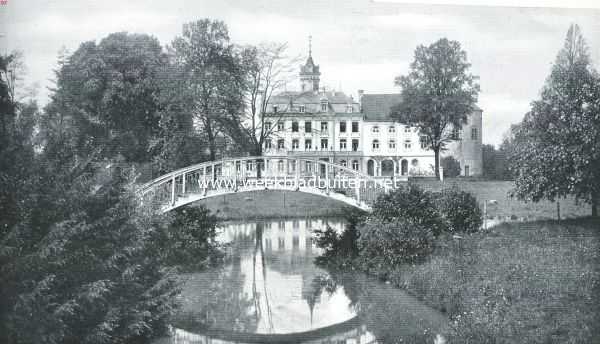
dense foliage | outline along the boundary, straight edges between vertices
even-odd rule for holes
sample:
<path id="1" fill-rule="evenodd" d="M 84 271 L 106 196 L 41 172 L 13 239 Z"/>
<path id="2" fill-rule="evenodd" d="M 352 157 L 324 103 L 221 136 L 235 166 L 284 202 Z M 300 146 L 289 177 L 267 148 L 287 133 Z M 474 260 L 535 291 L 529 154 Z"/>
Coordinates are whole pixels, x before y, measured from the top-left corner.
<path id="1" fill-rule="evenodd" d="M 14 56 L 2 56 L 0 67 L 1 130 L 0 135 L 0 302 L 0 343 L 140 343 L 165 333 L 167 319 L 174 309 L 177 287 L 172 278 L 172 267 L 183 265 L 185 259 L 193 260 L 193 267 L 204 267 L 217 252 L 214 243 L 214 218 L 201 208 L 185 214 L 163 215 L 156 209 L 140 208 L 133 191 L 135 177 L 132 170 L 118 167 L 137 163 L 165 161 L 165 170 L 198 161 L 200 148 L 188 146 L 198 141 L 186 141 L 193 129 L 192 118 L 175 104 L 181 100 L 170 87 L 177 84 L 166 80 L 167 71 L 173 70 L 156 39 L 149 36 L 116 33 L 100 41 L 83 43 L 75 53 L 62 55 L 56 74 L 56 86 L 47 107 L 41 112 L 33 101 L 16 102 L 9 83 Z"/>
<path id="2" fill-rule="evenodd" d="M 316 261 L 320 264 L 338 268 L 352 266 L 384 278 L 390 270 L 403 264 L 420 262 L 432 252 L 434 239 L 444 233 L 464 232 L 469 233 L 477 232 L 481 228 L 482 220 L 482 213 L 476 200 L 470 193 L 454 189 L 446 189 L 439 192 L 428 192 L 413 183 L 380 196 L 374 203 L 370 214 L 364 213 L 349 212 L 346 217 L 348 221 L 345 231 L 338 233 L 331 229 L 317 233 L 317 245 L 325 250 L 323 255 Z"/>
<path id="3" fill-rule="evenodd" d="M 460 164 L 455 158 L 451 156 L 448 156 L 441 159 L 441 165 L 443 169 L 443 173 L 444 177 L 448 178 L 452 178 L 460 176 L 461 170 Z"/>
<path id="4" fill-rule="evenodd" d="M 216 258 L 220 257 L 221 253 L 215 240 L 216 235 L 217 217 L 209 212 L 205 207 L 183 207 L 174 210 L 169 226 L 162 229 L 158 234 L 158 242 L 161 246 L 160 255 L 164 264 L 168 266 L 175 266 L 180 267 L 186 270 L 193 270 L 197 271 L 207 267 L 214 263 Z"/>
<path id="5" fill-rule="evenodd" d="M 572 25 L 569 30 L 563 48 L 559 53 L 543 88 L 540 99 L 533 102 L 530 110 L 515 131 L 515 150 L 510 154 L 511 168 L 515 174 L 515 195 L 522 199 L 537 201 L 544 199 L 554 200 L 560 197 L 571 195 L 592 205 L 592 215 L 597 216 L 600 193 L 600 77 L 591 62 L 587 46 L 577 25 Z"/>
<path id="6" fill-rule="evenodd" d="M 459 42 L 442 38 L 428 46 L 419 45 L 416 49 L 414 59 L 410 66 L 410 71 L 407 75 L 397 77 L 395 83 L 401 87 L 402 102 L 392 109 L 392 116 L 400 122 L 418 127 L 420 134 L 426 138 L 426 142 L 435 155 L 435 174 L 439 174 L 439 155 L 446 145 L 452 138 L 452 130 L 461 128 L 466 122 L 468 117 L 475 109 L 479 91 L 478 78 L 470 73 L 470 64 L 467 59 L 467 54 L 461 47 Z"/>
<path id="7" fill-rule="evenodd" d="M 372 206 L 373 210 L 370 218 L 386 222 L 401 220 L 408 220 L 420 225 L 429 230 L 437 236 L 445 229 L 444 224 L 437 207 L 435 194 L 427 191 L 415 184 L 409 184 L 400 187 L 388 193 L 382 195 L 376 200 Z"/>
<path id="8" fill-rule="evenodd" d="M 471 233 L 476 232 L 482 227 L 482 212 L 475 197 L 470 193 L 454 188 L 442 190 L 437 199 L 438 209 L 445 222 L 445 230 L 449 232 L 464 232 Z"/>
<path id="9" fill-rule="evenodd" d="M 367 221 L 359 228 L 360 234 L 358 241 L 358 246 L 360 254 L 359 260 L 361 267 L 367 271 L 382 271 L 407 263 L 415 263 L 421 260 L 432 251 L 432 245 L 434 237 L 432 230 L 422 223 L 416 222 L 410 219 L 397 219 L 387 222 L 375 218 Z"/>

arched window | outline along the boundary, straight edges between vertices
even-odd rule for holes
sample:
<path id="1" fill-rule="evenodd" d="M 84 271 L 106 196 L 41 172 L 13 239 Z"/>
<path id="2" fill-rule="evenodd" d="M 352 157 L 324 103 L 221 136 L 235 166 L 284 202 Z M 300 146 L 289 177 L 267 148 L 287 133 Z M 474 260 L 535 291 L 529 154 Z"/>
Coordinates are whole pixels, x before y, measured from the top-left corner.
<path id="1" fill-rule="evenodd" d="M 279 160 L 278 163 L 278 172 L 283 172 L 284 170 L 284 162 L 283 160 Z"/>
<path id="2" fill-rule="evenodd" d="M 418 159 L 414 159 L 411 161 L 411 165 L 415 167 L 418 166 Z"/>
<path id="3" fill-rule="evenodd" d="M 358 160 L 353 160 L 352 164 L 352 168 L 353 170 L 357 170 L 358 172 L 359 168 L 359 164 Z"/>
<path id="4" fill-rule="evenodd" d="M 372 145 L 373 150 L 375 150 L 379 149 L 379 140 L 373 140 Z"/>

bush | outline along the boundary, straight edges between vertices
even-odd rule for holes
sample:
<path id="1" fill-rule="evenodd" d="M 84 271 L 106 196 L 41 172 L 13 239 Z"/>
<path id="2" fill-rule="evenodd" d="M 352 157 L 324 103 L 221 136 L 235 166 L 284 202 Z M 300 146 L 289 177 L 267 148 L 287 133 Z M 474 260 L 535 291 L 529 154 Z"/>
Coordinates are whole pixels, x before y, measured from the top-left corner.
<path id="1" fill-rule="evenodd" d="M 405 219 L 421 225 L 429 230 L 436 236 L 440 234 L 445 228 L 445 223 L 441 217 L 435 201 L 435 194 L 424 190 L 417 185 L 413 184 L 408 184 L 407 186 L 398 188 L 386 194 L 380 196 L 375 202 L 373 206 L 372 218 L 387 222 L 396 221 L 401 219 Z"/>
<path id="2" fill-rule="evenodd" d="M 203 207 L 183 207 L 175 209 L 172 221 L 166 228 L 164 228 L 157 239 L 160 244 L 163 264 L 167 266 L 180 267 L 186 270 L 197 270 L 205 268 L 209 266 L 223 255 L 215 241 L 216 233 L 217 219 L 215 215 L 210 214 L 210 211 Z"/>
<path id="3" fill-rule="evenodd" d="M 344 230 L 339 234 L 332 228 L 328 226 L 325 230 L 316 229 L 314 232 L 316 239 L 316 245 L 323 249 L 323 254 L 316 259 L 316 263 L 320 265 L 326 265 L 330 267 L 344 267 L 353 263 L 352 261 L 358 254 L 357 240 L 359 235 L 358 228 L 365 220 L 365 214 L 361 211 L 356 211 L 356 209 L 344 208 L 344 217 L 347 222 Z"/>
<path id="4" fill-rule="evenodd" d="M 369 219 L 359 229 L 358 247 L 360 251 L 359 262 L 362 268 L 368 271 L 383 271 L 385 275 L 386 272 L 404 263 L 414 263 L 420 260 L 431 252 L 434 237 L 431 229 L 418 222 L 413 221 L 409 219 L 399 219 L 392 222 L 384 222 L 379 219 Z"/>
<path id="5" fill-rule="evenodd" d="M 482 212 L 475 197 L 469 193 L 454 188 L 444 190 L 439 194 L 438 203 L 438 208 L 441 215 L 445 222 L 445 228 L 450 232 L 465 232 L 470 233 L 478 231 L 482 225 Z"/>
<path id="6" fill-rule="evenodd" d="M 460 164 L 455 158 L 451 156 L 448 156 L 441 159 L 441 164 L 443 169 L 443 173 L 444 177 L 451 178 L 453 178 L 461 175 L 461 169 Z"/>

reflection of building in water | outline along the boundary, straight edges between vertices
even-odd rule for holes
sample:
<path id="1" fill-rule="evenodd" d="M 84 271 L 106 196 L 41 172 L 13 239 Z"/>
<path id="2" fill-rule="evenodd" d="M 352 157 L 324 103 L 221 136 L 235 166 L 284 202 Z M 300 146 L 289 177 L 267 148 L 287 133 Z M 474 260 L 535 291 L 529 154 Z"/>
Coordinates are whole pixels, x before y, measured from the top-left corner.
<path id="1" fill-rule="evenodd" d="M 244 275 L 246 282 L 243 287 L 243 293 L 251 296 L 255 303 L 249 312 L 256 315 L 258 323 L 257 333 L 280 333 L 299 332 L 342 322 L 352 317 L 355 313 L 349 309 L 347 300 L 341 290 L 326 294 L 319 284 L 319 276 L 327 273 L 313 265 L 314 258 L 322 252 L 314 245 L 313 231 L 319 229 L 324 230 L 329 226 L 338 231 L 343 230 L 343 222 L 332 219 L 281 219 L 272 221 L 265 221 L 250 223 L 229 223 L 221 229 L 218 240 L 230 243 L 231 256 L 241 256 L 241 266 L 240 273 Z"/>

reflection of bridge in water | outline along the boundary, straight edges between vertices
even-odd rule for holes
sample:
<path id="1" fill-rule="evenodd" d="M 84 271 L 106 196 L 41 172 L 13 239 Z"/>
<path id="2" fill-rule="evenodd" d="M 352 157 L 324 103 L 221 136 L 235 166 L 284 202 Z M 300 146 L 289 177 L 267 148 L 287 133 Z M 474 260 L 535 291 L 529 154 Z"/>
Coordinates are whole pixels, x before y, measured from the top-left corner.
<path id="1" fill-rule="evenodd" d="M 400 182 L 406 181 L 405 177 L 394 176 L 386 178 L 371 177 L 353 169 L 325 161 L 282 156 L 280 157 L 243 157 L 207 162 L 180 169 L 157 178 L 143 185 L 139 191 L 144 202 L 153 202 L 158 204 L 166 211 L 203 199 L 239 192 L 247 192 L 263 190 L 288 190 L 313 194 L 334 199 L 364 210 L 370 210 L 370 204 L 382 193 L 394 187 Z"/>
<path id="2" fill-rule="evenodd" d="M 173 329 L 171 334 L 172 344 L 222 344 L 244 344 L 267 343 L 275 343 L 284 344 L 288 343 L 305 344 L 330 343 L 343 344 L 363 344 L 378 343 L 373 335 L 367 331 L 366 326 L 359 321 L 358 316 L 344 322 L 321 328 L 315 330 L 286 334 L 265 334 L 243 333 L 228 331 L 208 331 L 204 334 L 197 334 L 181 329 Z"/>

